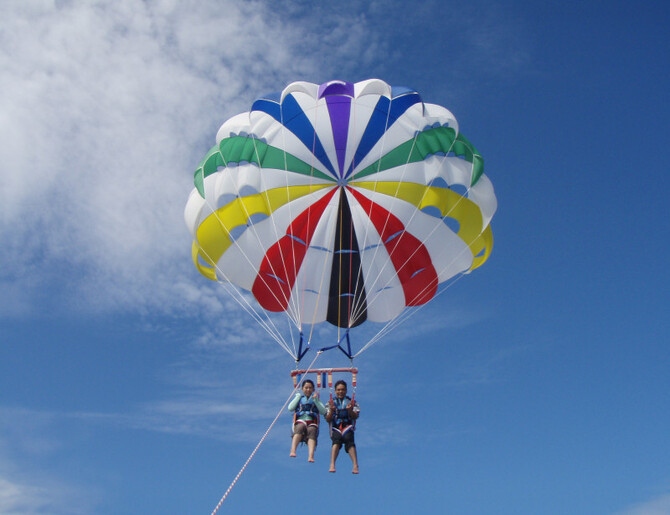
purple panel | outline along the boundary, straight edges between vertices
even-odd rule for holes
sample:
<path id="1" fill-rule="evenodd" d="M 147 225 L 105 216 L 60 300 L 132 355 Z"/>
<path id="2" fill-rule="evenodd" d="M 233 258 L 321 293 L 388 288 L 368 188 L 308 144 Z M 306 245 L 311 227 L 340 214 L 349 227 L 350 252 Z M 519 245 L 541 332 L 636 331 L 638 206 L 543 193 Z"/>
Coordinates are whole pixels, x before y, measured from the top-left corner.
<path id="1" fill-rule="evenodd" d="M 343 172 L 347 141 L 351 104 L 354 94 L 355 88 L 353 83 L 339 80 L 334 80 L 320 85 L 318 91 L 318 98 L 322 100 L 325 96 L 331 121 L 338 163 L 338 172 L 341 179 Z"/>
<path id="2" fill-rule="evenodd" d="M 354 84 L 349 82 L 344 81 L 334 80 L 320 85 L 318 91 L 318 99 L 332 95 L 345 95 L 350 97 L 354 97 Z"/>
<path id="3" fill-rule="evenodd" d="M 343 176 L 344 164 L 347 142 L 351 104 L 352 98 L 348 96 L 327 96 L 326 100 L 331 122 L 338 163 L 338 173 L 340 178 Z"/>

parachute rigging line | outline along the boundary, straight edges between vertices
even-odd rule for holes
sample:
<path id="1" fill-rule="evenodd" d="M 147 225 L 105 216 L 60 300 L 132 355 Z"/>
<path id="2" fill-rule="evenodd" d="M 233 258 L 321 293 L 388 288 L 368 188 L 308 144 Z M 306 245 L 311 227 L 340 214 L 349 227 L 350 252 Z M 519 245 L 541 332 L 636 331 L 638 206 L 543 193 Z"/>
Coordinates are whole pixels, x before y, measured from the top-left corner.
<path id="1" fill-rule="evenodd" d="M 410 310 L 408 309 L 403 310 L 396 318 L 390 320 L 374 335 L 369 339 L 359 351 L 349 358 L 355 358 L 381 339 L 393 329 L 407 321 L 411 317 L 417 313 L 427 305 L 424 303 Z M 452 286 L 466 274 L 461 272 L 444 283 L 435 293 L 433 298 L 437 298 Z M 460 253 L 453 257 L 451 261 L 444 268 L 456 261 L 477 238 L 480 238 L 484 233 L 484 229 L 474 236 L 472 240 L 467 242 L 468 247 L 462 249 Z M 454 210 L 463 199 L 459 199 L 457 203 L 446 212 L 442 219 L 445 220 L 453 210 Z M 426 293 L 428 285 L 416 294 L 419 297 Z M 437 225 L 431 231 L 428 236 L 432 235 L 436 231 Z M 411 257 L 417 251 L 415 250 L 408 258 L 407 263 Z"/>
<path id="2" fill-rule="evenodd" d="M 290 401 L 298 390 L 299 386 L 295 386 L 289 396 L 285 401 L 273 420 L 237 474 L 213 510 L 211 515 L 215 515 L 219 510 L 253 458 L 286 408 Z M 322 352 L 318 351 L 308 369 L 311 369 Z"/>
<path id="3" fill-rule="evenodd" d="M 275 341 L 290 355 L 295 359 L 297 355 L 295 347 L 295 343 L 293 343 L 293 352 L 279 330 L 266 311 L 254 307 L 254 306 L 241 291 L 234 287 L 232 282 L 224 270 L 212 259 L 213 265 L 224 281 L 217 280 L 217 283 L 229 293 L 231 298 L 259 324 L 268 334 Z M 223 230 L 227 232 L 225 225 L 216 212 L 216 209 L 212 208 L 213 213 Z M 238 247 L 243 257 L 249 262 L 251 261 L 242 247 Z M 204 248 L 200 247 L 200 251 L 209 259 L 211 258 Z"/>
<path id="4" fill-rule="evenodd" d="M 406 176 L 407 167 L 411 154 L 416 144 L 419 132 L 418 131 L 414 134 L 410 151 L 407 156 L 401 176 L 401 180 L 397 181 L 395 195 L 397 196 L 402 180 Z M 386 116 L 386 129 L 383 134 L 381 141 L 381 145 L 379 154 L 379 158 L 377 162 L 377 172 L 381 167 L 381 159 L 384 154 L 386 141 L 389 125 L 390 117 L 390 109 Z M 384 222 L 380 234 L 386 230 L 392 215 L 391 211 L 387 210 Z M 370 202 L 366 210 L 366 215 L 372 220 L 373 203 Z M 380 273 L 369 286 L 370 289 L 376 288 L 382 273 Z M 390 268 L 394 266 L 389 259 L 384 266 L 384 268 Z M 375 257 L 380 252 L 381 246 L 377 246 L 374 251 Z M 372 225 L 367 225 L 365 235 L 367 239 L 367 232 L 372 230 Z M 373 189 L 373 193 L 377 193 L 377 184 L 376 182 Z M 389 277 L 386 284 L 382 285 L 382 289 L 388 286 Z M 358 274 L 362 274 L 362 268 L 359 267 Z M 398 274 L 404 265 L 395 271 Z M 362 276 L 357 278 L 363 284 Z M 374 298 L 369 302 L 374 303 Z M 392 321 L 390 321 L 385 325 L 389 325 Z M 411 254 L 407 259 L 411 259 Z M 367 309 L 364 305 L 363 310 Z"/>
<path id="5" fill-rule="evenodd" d="M 373 345 L 381 340 L 394 329 L 404 323 L 410 318 L 416 315 L 421 309 L 425 308 L 426 304 L 418 306 L 411 310 L 405 310 L 396 318 L 388 322 L 374 335 L 365 343 L 361 349 L 352 356 L 352 359 L 357 357 Z M 458 281 L 463 278 L 465 274 L 461 273 L 460 275 L 454 277 L 447 281 L 443 287 L 435 294 L 435 298 L 443 294 Z"/>

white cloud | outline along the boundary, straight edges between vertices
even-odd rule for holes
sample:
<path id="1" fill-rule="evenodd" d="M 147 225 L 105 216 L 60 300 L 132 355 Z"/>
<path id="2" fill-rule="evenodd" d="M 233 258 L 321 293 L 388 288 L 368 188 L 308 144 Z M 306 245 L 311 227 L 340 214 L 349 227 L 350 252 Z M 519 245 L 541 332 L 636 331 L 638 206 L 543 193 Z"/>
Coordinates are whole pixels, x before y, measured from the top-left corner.
<path id="1" fill-rule="evenodd" d="M 0 288 L 10 294 L 0 297 L 0 313 L 11 316 L 28 312 L 38 304 L 77 309 L 183 309 L 184 299 L 211 296 L 190 263 L 190 241 L 181 216 L 191 185 L 191 172 L 212 144 L 217 127 L 228 117 L 248 108 L 255 95 L 281 88 L 293 79 L 318 80 L 352 56 L 364 30 L 365 20 L 350 28 L 343 16 L 329 16 L 332 37 L 348 43 L 340 47 L 319 37 L 317 13 L 310 14 L 312 24 L 292 20 L 275 11 L 275 4 L 263 2 L 190 2 L 124 0 L 86 3 L 36 1 L 5 3 L 0 7 L 4 30 L 0 33 L 0 168 L 0 259 L 3 263 Z M 205 292 L 193 293 L 203 285 Z M 55 295 L 55 301 L 42 298 Z"/>
<path id="2" fill-rule="evenodd" d="M 617 513 L 617 515 L 670 515 L 670 494 L 665 494 L 630 507 L 623 511 Z"/>
<path id="3" fill-rule="evenodd" d="M 10 409 L 0 407 L 0 513 L 6 514 L 27 515 L 41 513 L 56 513 L 67 515 L 91 513 L 97 494 L 90 488 L 79 488 L 62 480 L 53 477 L 42 469 L 39 464 L 62 451 L 62 446 L 49 432 L 55 421 L 53 414 L 23 409 Z"/>
<path id="4" fill-rule="evenodd" d="M 256 1 L 243 3 L 230 1 L 193 2 L 124 0 L 83 3 L 35 0 L 23 2 L 3 2 L 0 9 L 4 29 L 0 33 L 0 237 L 0 316 L 22 316 L 40 310 L 91 311 L 127 310 L 175 313 L 201 306 L 221 313 L 221 292 L 197 274 L 190 262 L 190 240 L 181 215 L 192 184 L 191 173 L 213 142 L 217 127 L 228 117 L 246 109 L 257 94 L 280 89 L 291 80 L 321 81 L 336 77 L 359 80 L 380 70 L 393 42 L 388 39 L 389 22 L 383 9 L 398 9 L 398 2 L 373 3 L 369 8 L 352 9 L 353 4 L 305 9 L 302 3 Z"/>
<path id="5" fill-rule="evenodd" d="M 57 513 L 71 515 L 95 512 L 95 506 L 106 496 L 90 484 L 80 484 L 70 476 L 63 479 L 57 479 L 53 463 L 61 470 L 67 470 L 68 455 L 72 452 L 74 434 L 87 436 L 112 433 L 118 435 L 130 432 L 153 432 L 193 436 L 254 444 L 258 438 L 258 431 L 267 426 L 281 409 L 283 416 L 278 423 L 288 428 L 289 414 L 282 405 L 291 390 L 288 376 L 280 373 L 268 363 L 262 373 L 263 364 L 254 367 L 272 392 L 259 395 L 257 387 L 243 389 L 230 377 L 214 377 L 214 371 L 187 369 L 179 378 L 178 384 L 162 399 L 136 404 L 124 412 L 76 412 L 0 407 L 0 513 L 9 514 Z M 251 413 L 249 405 L 255 406 Z"/>
<path id="6" fill-rule="evenodd" d="M 0 472 L 0 512 L 6 515 L 25 515 L 51 513 L 58 513 L 64 515 L 83 515 L 91 512 L 92 503 L 86 496 L 73 490 L 66 485 L 50 479 L 39 482 L 32 480 L 19 480 L 3 477 Z"/>

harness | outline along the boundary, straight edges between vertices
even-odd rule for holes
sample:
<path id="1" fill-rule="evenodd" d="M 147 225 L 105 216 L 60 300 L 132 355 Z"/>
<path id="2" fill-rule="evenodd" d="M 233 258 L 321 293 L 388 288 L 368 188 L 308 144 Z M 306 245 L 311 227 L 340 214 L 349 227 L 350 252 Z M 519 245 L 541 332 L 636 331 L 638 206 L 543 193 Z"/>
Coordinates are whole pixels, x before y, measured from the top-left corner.
<path id="1" fill-rule="evenodd" d="M 311 417 L 312 421 L 318 422 L 319 418 L 319 412 L 317 407 L 315 403 L 310 399 L 303 403 L 304 396 L 302 396 L 299 404 L 295 411 L 295 416 L 296 422 L 304 416 L 308 416 Z"/>
<path id="2" fill-rule="evenodd" d="M 331 425 L 331 430 L 333 429 L 338 431 L 343 434 L 350 429 L 353 430 L 355 426 L 355 421 L 349 416 L 349 410 L 345 407 L 351 402 L 351 398 L 346 395 L 344 399 L 334 398 L 335 410 Z"/>
<path id="3" fill-rule="evenodd" d="M 312 399 L 306 401 L 306 397 L 303 394 L 299 403 L 294 412 L 293 421 L 294 426 L 298 424 L 303 424 L 306 428 L 312 426 L 316 426 L 318 432 L 320 420 L 320 414 L 316 405 Z M 306 443 L 307 439 L 306 433 L 303 437 L 302 442 Z M 308 416 L 308 419 L 301 419 L 302 416 Z"/>

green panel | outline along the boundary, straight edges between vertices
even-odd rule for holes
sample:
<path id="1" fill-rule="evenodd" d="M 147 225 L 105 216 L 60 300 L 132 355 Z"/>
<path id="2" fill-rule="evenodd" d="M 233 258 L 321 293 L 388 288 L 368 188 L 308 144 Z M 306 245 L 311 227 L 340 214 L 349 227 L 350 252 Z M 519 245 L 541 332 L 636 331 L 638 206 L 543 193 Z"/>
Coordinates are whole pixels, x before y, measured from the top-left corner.
<path id="1" fill-rule="evenodd" d="M 479 154 L 471 143 L 463 135 L 456 136 L 455 130 L 450 127 L 437 127 L 421 132 L 414 138 L 396 147 L 374 163 L 357 173 L 353 179 L 358 180 L 366 176 L 410 163 L 422 161 L 431 155 L 439 153 L 447 154 L 453 153 L 469 162 L 473 163 L 473 173 L 471 185 L 473 185 L 478 181 L 484 170 L 483 158 Z"/>
<path id="2" fill-rule="evenodd" d="M 214 173 L 221 167 L 226 167 L 230 163 L 248 162 L 257 164 L 262 168 L 272 168 L 332 181 L 334 182 L 334 178 L 314 168 L 314 167 L 293 155 L 281 149 L 267 144 L 260 140 L 245 136 L 234 136 L 222 140 L 219 145 L 215 146 L 208 152 L 195 172 L 194 183 L 200 194 L 204 199 L 204 178 Z"/>
<path id="3" fill-rule="evenodd" d="M 471 185 L 472 186 L 476 183 L 484 172 L 484 159 L 466 137 L 461 134 L 459 134 L 454 145 L 452 150 L 455 155 L 463 157 L 468 161 L 473 163 L 473 171 Z"/>

